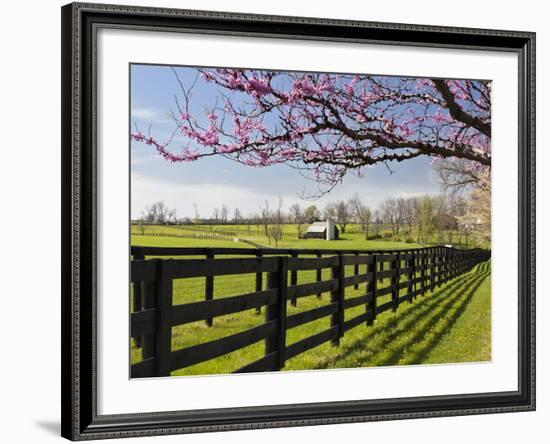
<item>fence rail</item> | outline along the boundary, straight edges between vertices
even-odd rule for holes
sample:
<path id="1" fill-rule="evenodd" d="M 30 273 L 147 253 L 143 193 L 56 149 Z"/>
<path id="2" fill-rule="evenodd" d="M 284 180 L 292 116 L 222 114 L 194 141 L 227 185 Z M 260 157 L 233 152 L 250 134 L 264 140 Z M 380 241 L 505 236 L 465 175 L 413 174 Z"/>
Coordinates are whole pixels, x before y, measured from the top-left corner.
<path id="1" fill-rule="evenodd" d="M 213 232 L 211 233 L 206 232 L 190 233 L 166 232 L 150 232 L 142 234 L 148 237 L 180 238 L 191 239 L 209 240 L 213 240 L 232 241 L 234 237 L 226 233 Z M 131 234 L 138 235 L 143 235 L 138 232 L 134 232 Z"/>
<path id="2" fill-rule="evenodd" d="M 169 375 L 173 371 L 216 358 L 259 342 L 265 341 L 264 357 L 241 368 L 236 372 L 254 372 L 280 370 L 287 360 L 329 341 L 336 346 L 346 332 L 361 325 L 372 325 L 378 315 L 388 310 L 396 311 L 401 303 L 413 300 L 447 281 L 467 272 L 477 264 L 490 259 L 490 250 L 461 250 L 445 247 L 435 247 L 387 252 L 375 252 L 320 250 L 279 250 L 217 249 L 132 247 L 134 259 L 131 264 L 131 281 L 134 286 L 134 308 L 131 318 L 131 335 L 142 349 L 142 361 L 131 365 L 131 374 L 133 378 Z M 210 325 L 215 317 L 265 307 L 265 320 L 262 324 L 235 334 L 178 350 L 172 351 L 172 327 L 203 320 Z M 213 300 L 213 277 L 241 274 L 256 273 L 256 291 Z M 173 279 L 206 277 L 205 300 L 172 306 Z M 286 343 L 288 330 L 324 318 L 330 318 L 330 328 L 291 344 Z M 303 297 L 322 294 L 329 291 L 330 299 L 329 304 L 291 315 L 287 314 L 288 301 L 294 305 Z M 315 282 L 297 284 L 296 272 L 308 270 L 316 272 Z M 208 257 L 203 259 L 145 259 L 146 256 L 194 256 L 202 254 Z M 358 288 L 365 284 L 365 292 L 360 295 L 346 298 L 346 287 Z M 366 307 L 362 313 L 346 320 L 346 310 L 361 306 Z M 252 255 L 253 257 L 216 259 L 214 255 L 237 255 Z M 330 279 L 323 279 L 322 270 L 330 270 Z M 266 288 L 257 280 L 266 274 Z M 353 274 L 347 277 L 345 269 L 353 266 Z M 391 295 L 390 300 L 379 304 L 381 297 Z M 366 273 L 359 273 L 360 264 L 366 267 Z M 380 286 L 389 279 L 389 286 Z M 306 254 L 313 257 L 297 257 Z M 135 301 L 139 295 L 139 305 Z"/>

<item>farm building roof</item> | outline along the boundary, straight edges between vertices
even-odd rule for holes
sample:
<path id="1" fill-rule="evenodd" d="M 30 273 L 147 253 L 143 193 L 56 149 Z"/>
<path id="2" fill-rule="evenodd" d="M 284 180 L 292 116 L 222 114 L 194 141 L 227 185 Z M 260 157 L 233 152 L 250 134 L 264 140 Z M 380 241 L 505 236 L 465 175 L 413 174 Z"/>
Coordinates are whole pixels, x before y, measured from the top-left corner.
<path id="1" fill-rule="evenodd" d="M 323 232 L 325 231 L 327 227 L 326 222 L 315 222 L 308 227 L 307 232 Z"/>

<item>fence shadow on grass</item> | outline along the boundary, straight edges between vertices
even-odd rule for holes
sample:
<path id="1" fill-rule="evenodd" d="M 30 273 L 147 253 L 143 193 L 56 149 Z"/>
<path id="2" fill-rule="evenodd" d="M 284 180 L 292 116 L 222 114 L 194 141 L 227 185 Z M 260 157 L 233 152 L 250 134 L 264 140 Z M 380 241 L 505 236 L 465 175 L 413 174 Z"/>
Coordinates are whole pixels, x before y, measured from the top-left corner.
<path id="1" fill-rule="evenodd" d="M 411 354 L 407 361 L 408 364 L 422 364 L 431 351 L 451 329 L 464 312 L 471 301 L 474 295 L 488 275 L 487 273 L 483 273 L 473 281 L 463 293 L 457 294 L 447 301 L 443 307 L 443 310 L 438 310 L 438 313 L 428 319 L 425 325 L 403 345 L 397 348 L 387 359 L 382 361 L 379 365 L 392 365 L 397 364 L 411 346 L 418 343 L 437 325 L 439 326 L 437 334 L 432 334 L 430 338 L 417 350 Z M 459 304 L 453 311 L 453 308 L 457 302 Z"/>
<path id="2" fill-rule="evenodd" d="M 490 265 L 488 261 L 476 267 L 473 271 L 462 277 L 458 278 L 443 288 L 420 298 L 425 299 L 421 304 L 415 303 L 407 307 L 401 306 L 399 313 L 387 313 L 388 318 L 382 323 L 370 328 L 362 338 L 349 344 L 341 344 L 339 353 L 328 361 L 319 364 L 314 368 L 330 368 L 384 366 L 402 364 L 401 359 L 408 353 L 406 364 L 420 364 L 427 358 L 430 352 L 452 328 L 466 309 L 476 292 L 484 281 L 490 274 Z M 417 350 L 411 353 L 411 349 L 419 344 L 437 326 L 439 331 Z M 353 355 L 353 365 L 346 365 L 345 361 Z M 391 347 L 397 341 L 399 345 Z"/>

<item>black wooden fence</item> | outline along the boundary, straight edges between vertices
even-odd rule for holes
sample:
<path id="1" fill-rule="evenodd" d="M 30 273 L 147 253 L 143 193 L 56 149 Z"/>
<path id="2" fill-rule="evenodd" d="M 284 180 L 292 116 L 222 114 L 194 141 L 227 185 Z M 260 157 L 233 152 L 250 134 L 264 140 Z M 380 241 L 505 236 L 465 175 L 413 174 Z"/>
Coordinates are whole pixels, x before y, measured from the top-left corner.
<path id="1" fill-rule="evenodd" d="M 134 308 L 131 317 L 131 334 L 142 348 L 142 361 L 131 365 L 131 374 L 133 378 L 169 375 L 173 371 L 216 358 L 264 340 L 265 356 L 236 371 L 253 372 L 280 370 L 287 360 L 329 341 L 336 345 L 345 332 L 360 325 L 372 325 L 378 314 L 388 310 L 396 311 L 403 301 L 411 302 L 417 297 L 468 271 L 477 264 L 490 259 L 490 250 L 463 250 L 441 247 L 385 252 L 338 250 L 268 250 L 141 247 L 132 247 L 131 280 L 134 287 Z M 251 329 L 219 339 L 178 350 L 172 351 L 172 327 L 202 320 L 211 322 L 214 317 L 265 307 L 265 322 Z M 256 273 L 256 292 L 213 300 L 214 277 Z M 205 301 L 172 305 L 173 279 L 205 277 Z M 286 344 L 287 330 L 326 317 L 330 317 L 330 328 L 289 345 Z M 319 294 L 330 291 L 330 304 L 287 316 L 287 301 L 296 304 L 300 298 Z M 316 281 L 297 284 L 297 271 L 316 270 Z M 364 294 L 350 298 L 345 297 L 345 287 L 357 288 L 361 283 L 366 285 Z M 364 312 L 345 321 L 345 310 L 364 305 Z M 146 260 L 146 256 L 194 256 L 206 254 L 207 258 L 167 259 L 157 258 Z M 255 255 L 242 258 L 215 258 L 214 255 Z M 322 269 L 331 269 L 331 279 L 322 280 Z M 354 273 L 346 277 L 345 266 L 354 266 Z M 391 294 L 390 300 L 378 304 L 380 297 Z M 379 288 L 384 279 L 389 279 L 389 285 Z M 267 277 L 265 290 L 261 280 L 265 273 Z M 366 273 L 359 273 L 359 265 L 365 266 Z M 318 256 L 304 258 L 298 255 Z"/>

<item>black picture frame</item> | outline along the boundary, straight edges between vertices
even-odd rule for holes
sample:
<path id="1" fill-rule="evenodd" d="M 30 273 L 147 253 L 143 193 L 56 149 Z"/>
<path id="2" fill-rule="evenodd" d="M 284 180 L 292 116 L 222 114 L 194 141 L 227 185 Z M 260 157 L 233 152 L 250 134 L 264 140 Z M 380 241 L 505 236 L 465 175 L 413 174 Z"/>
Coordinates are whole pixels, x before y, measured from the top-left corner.
<path id="1" fill-rule="evenodd" d="M 73 3 L 62 7 L 62 128 L 62 417 L 62 436 L 72 440 L 96 439 L 276 427 L 525 411 L 535 410 L 535 33 L 527 32 L 352 21 L 312 18 L 257 15 L 80 3 Z M 301 404 L 126 414 L 102 416 L 97 414 L 96 345 L 96 218 L 97 210 L 95 124 L 96 120 L 95 61 L 95 33 L 100 27 L 235 35 L 413 46 L 508 51 L 517 54 L 519 67 L 519 149 L 518 314 L 518 391 L 503 392 Z"/>

